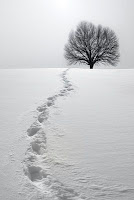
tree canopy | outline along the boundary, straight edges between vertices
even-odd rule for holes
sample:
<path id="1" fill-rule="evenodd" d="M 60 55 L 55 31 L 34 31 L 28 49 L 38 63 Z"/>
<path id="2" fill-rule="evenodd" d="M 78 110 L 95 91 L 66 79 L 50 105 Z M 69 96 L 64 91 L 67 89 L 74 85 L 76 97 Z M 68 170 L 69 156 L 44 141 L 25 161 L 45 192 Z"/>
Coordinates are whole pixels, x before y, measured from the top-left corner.
<path id="1" fill-rule="evenodd" d="M 100 25 L 96 26 L 93 24 L 88 22 L 82 21 L 77 27 L 75 31 L 71 31 L 69 35 L 68 43 L 66 44 L 64 49 L 65 51 L 65 57 L 68 62 L 69 65 L 78 63 L 81 64 L 85 64 L 89 65 L 92 70 L 94 66 L 96 64 L 101 64 L 99 63 L 116 66 L 119 60 L 120 55 L 119 52 L 119 43 L 114 31 L 107 27 L 103 27 Z"/>

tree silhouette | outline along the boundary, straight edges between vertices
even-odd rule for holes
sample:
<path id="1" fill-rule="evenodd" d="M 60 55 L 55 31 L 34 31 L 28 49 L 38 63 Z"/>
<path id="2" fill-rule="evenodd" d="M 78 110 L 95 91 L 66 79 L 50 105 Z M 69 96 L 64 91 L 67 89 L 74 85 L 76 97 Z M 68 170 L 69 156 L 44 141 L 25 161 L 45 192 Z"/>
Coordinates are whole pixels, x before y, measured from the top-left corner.
<path id="1" fill-rule="evenodd" d="M 83 21 L 77 27 L 76 31 L 71 31 L 68 42 L 65 46 L 64 51 L 65 49 L 65 55 L 64 55 L 67 60 L 69 65 L 78 63 L 81 64 L 86 64 L 90 66 L 90 69 L 93 69 L 94 65 L 94 64 L 98 64 L 100 63 L 105 64 L 109 64 L 114 66 L 118 63 L 119 59 L 119 45 L 118 40 L 115 34 L 112 30 L 107 27 L 103 27 L 100 25 L 96 26 L 91 23 Z"/>

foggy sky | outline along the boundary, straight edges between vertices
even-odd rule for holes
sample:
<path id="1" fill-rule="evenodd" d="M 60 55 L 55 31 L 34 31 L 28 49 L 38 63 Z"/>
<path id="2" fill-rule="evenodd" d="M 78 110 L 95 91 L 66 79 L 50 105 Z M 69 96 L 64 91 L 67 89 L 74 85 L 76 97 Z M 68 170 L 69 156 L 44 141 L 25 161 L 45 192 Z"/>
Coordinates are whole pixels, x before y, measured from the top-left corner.
<path id="1" fill-rule="evenodd" d="M 114 30 L 119 39 L 121 59 L 117 68 L 134 68 L 134 44 L 133 40 L 134 32 L 134 25 L 133 21 L 134 17 L 134 0 L 0 0 L 0 68 L 10 68 L 55 67 L 66 67 L 66 62 L 63 55 L 64 53 L 64 46 L 67 41 L 69 32 L 76 27 L 79 22 L 85 20 L 96 24 L 102 24 L 103 26 L 107 26 Z"/>

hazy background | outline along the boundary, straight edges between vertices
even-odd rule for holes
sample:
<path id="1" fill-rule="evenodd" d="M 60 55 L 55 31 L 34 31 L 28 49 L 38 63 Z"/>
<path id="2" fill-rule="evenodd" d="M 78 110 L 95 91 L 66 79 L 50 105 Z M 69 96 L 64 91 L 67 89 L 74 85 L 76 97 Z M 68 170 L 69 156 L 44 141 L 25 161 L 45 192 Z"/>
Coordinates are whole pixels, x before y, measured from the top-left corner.
<path id="1" fill-rule="evenodd" d="M 75 28 L 78 23 L 82 20 L 86 20 L 96 24 L 101 24 L 105 26 L 108 26 L 115 31 L 119 39 L 120 45 L 121 60 L 117 68 L 134 68 L 134 44 L 133 40 L 134 34 L 134 25 L 133 21 L 134 17 L 134 0 L 0 0 L 0 68 L 16 68 L 49 67 L 66 67 L 66 62 L 63 55 L 64 53 L 64 46 L 67 41 L 70 30 Z"/>

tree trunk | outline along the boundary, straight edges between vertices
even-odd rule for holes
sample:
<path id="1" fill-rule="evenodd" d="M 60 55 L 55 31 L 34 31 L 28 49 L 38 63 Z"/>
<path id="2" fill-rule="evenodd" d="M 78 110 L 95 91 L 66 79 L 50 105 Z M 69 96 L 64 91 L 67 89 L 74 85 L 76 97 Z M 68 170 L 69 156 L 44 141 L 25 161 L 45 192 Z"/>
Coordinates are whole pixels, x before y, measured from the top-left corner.
<path id="1" fill-rule="evenodd" d="M 90 63 L 86 64 L 90 66 L 90 69 L 93 69 L 94 63 L 88 62 Z"/>
<path id="2" fill-rule="evenodd" d="M 90 63 L 90 69 L 93 69 L 94 64 L 92 63 Z"/>

